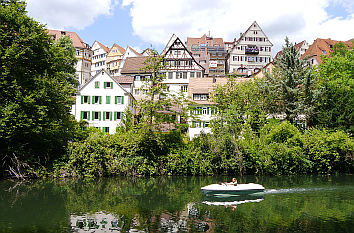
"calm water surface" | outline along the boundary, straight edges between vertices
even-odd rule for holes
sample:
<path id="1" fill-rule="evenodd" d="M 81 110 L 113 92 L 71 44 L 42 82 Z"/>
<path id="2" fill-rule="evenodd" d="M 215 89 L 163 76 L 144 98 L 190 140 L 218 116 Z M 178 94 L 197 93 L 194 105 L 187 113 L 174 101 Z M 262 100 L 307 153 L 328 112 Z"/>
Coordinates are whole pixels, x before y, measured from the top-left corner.
<path id="1" fill-rule="evenodd" d="M 203 196 L 199 187 L 220 181 L 229 181 L 232 177 L 203 177 L 126 178 L 116 178 L 91 181 L 77 180 L 45 181 L 0 181 L 0 232 L 354 232 L 354 176 L 348 175 L 332 176 L 267 177 L 257 177 L 249 176 L 238 179 L 240 183 L 252 182 L 261 184 L 267 189 L 263 194 L 222 198 L 212 198 Z"/>

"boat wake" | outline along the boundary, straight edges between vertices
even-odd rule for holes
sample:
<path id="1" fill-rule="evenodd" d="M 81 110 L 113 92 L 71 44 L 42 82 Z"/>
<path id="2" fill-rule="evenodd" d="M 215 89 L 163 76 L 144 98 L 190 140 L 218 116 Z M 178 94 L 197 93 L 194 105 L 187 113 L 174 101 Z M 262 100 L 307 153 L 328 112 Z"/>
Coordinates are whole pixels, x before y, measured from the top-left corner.
<path id="1" fill-rule="evenodd" d="M 326 187 L 328 188 L 299 188 L 281 189 L 266 189 L 264 192 L 264 194 L 275 194 L 292 193 L 296 193 L 311 192 L 327 190 L 333 189 L 335 188 L 330 188 Z"/>

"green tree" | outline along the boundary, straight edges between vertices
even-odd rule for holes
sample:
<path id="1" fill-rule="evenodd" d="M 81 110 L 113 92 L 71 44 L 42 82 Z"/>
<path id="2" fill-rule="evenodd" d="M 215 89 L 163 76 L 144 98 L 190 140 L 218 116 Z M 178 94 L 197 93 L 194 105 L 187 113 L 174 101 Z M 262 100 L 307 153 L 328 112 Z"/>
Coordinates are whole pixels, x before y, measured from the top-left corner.
<path id="1" fill-rule="evenodd" d="M 318 89 L 322 90 L 317 106 L 317 112 L 316 123 L 323 127 L 335 129 L 341 129 L 354 134 L 354 55 L 354 50 L 352 49 L 348 50 L 344 44 L 335 44 L 333 52 L 330 57 L 322 57 L 323 63 L 319 65 L 318 69 L 319 79 Z"/>
<path id="2" fill-rule="evenodd" d="M 300 59 L 300 54 L 298 49 L 289 42 L 288 38 L 286 38 L 282 53 L 274 63 L 275 67 L 271 73 L 265 73 L 266 79 L 264 83 L 263 92 L 264 95 L 270 97 L 267 108 L 270 114 L 285 114 L 285 119 L 292 123 L 297 119 L 299 115 L 304 115 L 308 120 L 313 114 L 313 102 L 315 98 L 314 83 L 314 73 L 311 66 L 307 60 Z"/>
<path id="3" fill-rule="evenodd" d="M 0 94 L 0 151 L 1 169 L 0 176 L 7 174 L 21 177 L 27 174 L 23 172 L 36 164 L 45 165 L 65 151 L 66 144 L 73 134 L 76 123 L 70 113 L 77 82 L 75 76 L 74 65 L 76 61 L 72 42 L 67 38 L 60 39 L 57 43 L 53 42 L 43 26 L 26 15 L 25 2 L 18 0 L 11 1 L 1 1 L 0 7 Z"/>

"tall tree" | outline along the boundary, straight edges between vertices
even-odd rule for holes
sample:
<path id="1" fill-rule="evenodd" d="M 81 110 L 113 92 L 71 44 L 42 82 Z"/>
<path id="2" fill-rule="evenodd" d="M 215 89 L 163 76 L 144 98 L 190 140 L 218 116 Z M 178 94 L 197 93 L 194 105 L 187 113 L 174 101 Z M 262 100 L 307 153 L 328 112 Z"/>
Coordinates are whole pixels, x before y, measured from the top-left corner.
<path id="1" fill-rule="evenodd" d="M 322 57 L 323 63 L 318 66 L 319 82 L 318 89 L 322 90 L 317 106 L 318 113 L 316 119 L 318 124 L 324 127 L 342 129 L 354 135 L 354 55 L 354 49 L 348 49 L 343 43 L 334 45 L 334 49 L 330 57 Z"/>
<path id="2" fill-rule="evenodd" d="M 315 97 L 314 86 L 314 74 L 313 69 L 307 60 L 301 60 L 299 50 L 289 42 L 288 37 L 285 40 L 285 46 L 283 46 L 282 53 L 274 63 L 275 67 L 271 73 L 266 73 L 266 77 L 263 88 L 264 94 L 272 98 L 268 98 L 268 109 L 270 114 L 285 114 L 285 119 L 293 123 L 301 114 L 307 119 L 311 117 L 313 113 L 313 101 Z"/>
<path id="3" fill-rule="evenodd" d="M 0 6 L 0 94 L 0 165 L 1 169 L 0 176 L 7 174 L 19 176 L 24 176 L 24 168 L 29 168 L 36 164 L 45 165 L 65 151 L 67 141 L 71 138 L 75 124 L 70 112 L 77 83 L 75 76 L 75 70 L 74 65 L 76 61 L 73 46 L 71 40 L 67 38 L 60 39 L 57 43 L 53 42 L 43 26 L 26 15 L 26 5 L 24 1 L 16 0 L 6 1 L 2 0 Z"/>

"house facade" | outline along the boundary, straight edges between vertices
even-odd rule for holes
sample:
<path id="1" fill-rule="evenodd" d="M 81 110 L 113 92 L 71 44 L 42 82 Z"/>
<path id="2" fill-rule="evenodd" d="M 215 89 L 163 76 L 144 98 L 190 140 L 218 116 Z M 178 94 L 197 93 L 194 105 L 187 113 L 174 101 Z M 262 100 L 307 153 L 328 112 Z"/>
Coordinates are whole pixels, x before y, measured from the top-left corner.
<path id="1" fill-rule="evenodd" d="M 74 48 L 76 49 L 76 53 L 75 53 L 77 60 L 77 62 L 75 66 L 77 78 L 80 85 L 81 85 L 87 82 L 91 77 L 90 70 L 91 72 L 92 59 L 92 55 L 93 53 L 90 46 L 86 43 L 79 37 L 77 33 L 73 32 L 56 30 L 48 29 L 48 34 L 50 34 L 51 35 L 53 40 L 56 41 L 62 36 L 65 36 L 71 39 L 73 43 Z"/>
<path id="2" fill-rule="evenodd" d="M 210 77 L 217 76 L 215 77 L 225 76 L 225 62 L 227 53 L 225 49 L 223 39 L 221 38 L 214 38 L 205 34 L 200 38 L 193 38 L 187 37 L 187 48 L 192 54 L 196 61 L 205 69 L 205 73 Z"/>
<path id="3" fill-rule="evenodd" d="M 105 69 L 107 68 L 106 63 L 107 54 L 109 53 L 109 48 L 97 41 L 95 41 L 92 46 L 92 53 L 93 51 L 92 59 L 91 74 L 93 77 L 96 73 L 100 72 L 101 69 Z"/>
<path id="4" fill-rule="evenodd" d="M 125 49 L 116 44 L 113 44 L 107 55 L 106 61 L 107 71 L 112 75 L 117 75 L 119 70 L 119 66 L 125 52 Z"/>
<path id="5" fill-rule="evenodd" d="M 129 86 L 124 87 L 119 83 L 119 79 L 112 77 L 105 69 L 101 69 L 93 78 L 84 85 L 80 87 L 76 96 L 76 103 L 73 107 L 73 113 L 77 121 L 83 120 L 87 122 L 89 127 L 94 127 L 98 128 L 104 132 L 112 134 L 116 132 L 116 128 L 122 123 L 124 112 L 128 107 L 132 111 L 132 102 L 135 100 L 129 91 Z M 124 82 L 128 82 L 128 80 L 124 80 Z"/>
<path id="6" fill-rule="evenodd" d="M 227 73 L 234 74 L 242 76 L 249 75 L 258 71 L 268 63 L 271 61 L 271 50 L 273 45 L 260 27 L 255 20 L 245 33 L 241 34 L 240 38 L 235 42 L 233 47 L 227 57 Z"/>
<path id="7" fill-rule="evenodd" d="M 143 55 L 139 53 L 129 46 L 127 46 L 124 53 L 122 57 L 122 59 L 119 64 L 118 71 L 117 75 L 121 75 L 121 72 L 123 68 L 125 62 L 128 57 L 142 57 Z"/>

